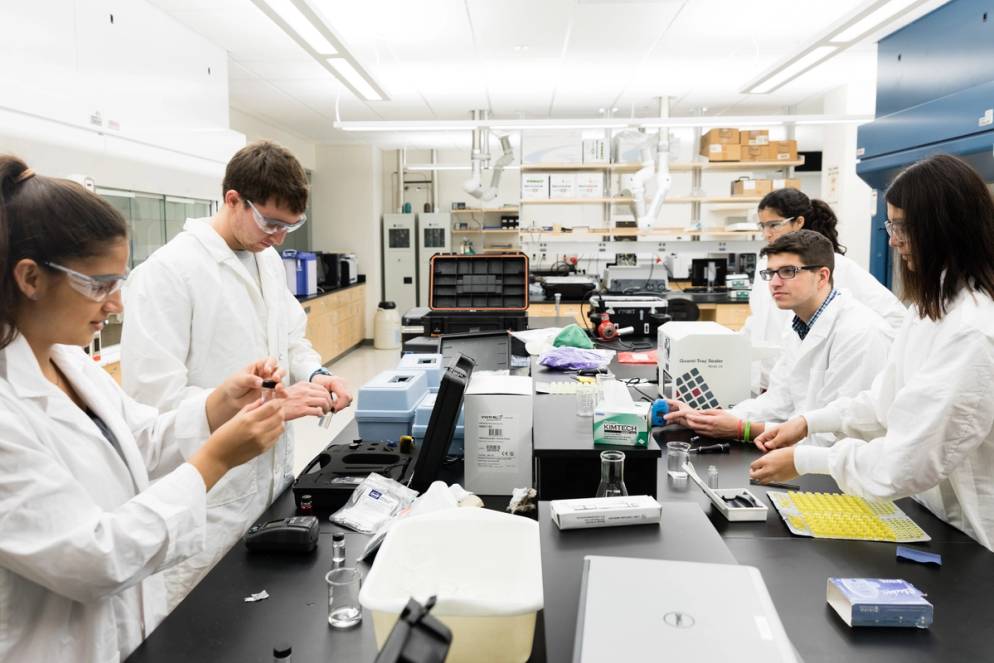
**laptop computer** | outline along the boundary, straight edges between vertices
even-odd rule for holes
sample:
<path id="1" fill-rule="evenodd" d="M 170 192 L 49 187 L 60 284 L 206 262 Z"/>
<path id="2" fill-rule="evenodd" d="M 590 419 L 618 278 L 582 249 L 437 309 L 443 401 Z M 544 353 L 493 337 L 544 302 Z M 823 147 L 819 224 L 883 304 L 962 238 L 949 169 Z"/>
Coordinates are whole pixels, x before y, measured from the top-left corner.
<path id="1" fill-rule="evenodd" d="M 799 663 L 799 659 L 785 632 L 759 571 L 747 566 L 599 556 L 585 556 L 572 663 L 683 661 L 754 663 Z"/>

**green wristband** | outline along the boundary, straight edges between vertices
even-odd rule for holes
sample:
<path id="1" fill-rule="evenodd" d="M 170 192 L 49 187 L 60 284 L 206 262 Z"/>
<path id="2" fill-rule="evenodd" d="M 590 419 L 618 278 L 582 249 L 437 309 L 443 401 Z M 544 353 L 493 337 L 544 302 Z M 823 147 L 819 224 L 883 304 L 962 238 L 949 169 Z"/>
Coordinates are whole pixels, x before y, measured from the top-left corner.
<path id="1" fill-rule="evenodd" d="M 751 435 L 751 423 L 749 420 L 745 420 L 744 427 L 744 441 L 749 443 Z"/>

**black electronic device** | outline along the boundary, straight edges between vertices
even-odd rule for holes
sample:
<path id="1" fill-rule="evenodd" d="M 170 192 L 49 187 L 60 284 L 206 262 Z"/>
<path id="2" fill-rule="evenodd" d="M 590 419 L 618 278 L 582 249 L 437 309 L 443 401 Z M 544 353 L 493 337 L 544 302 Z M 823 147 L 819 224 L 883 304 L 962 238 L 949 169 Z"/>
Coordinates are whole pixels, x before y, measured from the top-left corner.
<path id="1" fill-rule="evenodd" d="M 696 259 L 691 260 L 691 276 L 692 286 L 699 286 L 724 287 L 726 283 L 728 264 L 727 258 L 718 258 Z"/>
<path id="2" fill-rule="evenodd" d="M 423 334 L 430 336 L 437 336 L 469 333 L 519 331 L 527 329 L 528 319 L 526 311 L 501 313 L 491 312 L 443 312 L 433 311 L 423 316 Z"/>
<path id="3" fill-rule="evenodd" d="M 318 254 L 317 269 L 317 283 L 319 287 L 329 289 L 341 287 L 341 269 L 340 265 L 341 257 L 341 253 L 328 253 L 322 252 Z"/>
<path id="4" fill-rule="evenodd" d="M 618 330 L 632 328 L 631 336 L 635 338 L 655 338 L 659 326 L 672 319 L 667 313 L 668 303 L 664 297 L 652 295 L 614 295 L 596 294 L 591 297 L 588 315 L 595 327 L 599 327 L 605 320 L 605 315 Z"/>
<path id="5" fill-rule="evenodd" d="M 331 444 L 315 457 L 304 469 L 293 484 L 294 499 L 298 504 L 302 495 L 310 495 L 314 510 L 322 514 L 337 510 L 346 503 L 356 487 L 372 472 L 408 485 L 421 493 L 436 479 L 454 435 L 465 390 L 475 365 L 472 358 L 462 355 L 451 355 L 445 358 L 445 366 L 435 403 L 422 443 L 415 449 L 404 448 L 395 441 L 357 440 L 347 444 Z"/>
<path id="6" fill-rule="evenodd" d="M 245 545 L 249 550 L 263 552 L 290 552 L 303 553 L 313 551 L 317 546 L 319 531 L 319 520 L 313 516 L 295 516 L 255 524 L 249 529 L 244 538 Z"/>

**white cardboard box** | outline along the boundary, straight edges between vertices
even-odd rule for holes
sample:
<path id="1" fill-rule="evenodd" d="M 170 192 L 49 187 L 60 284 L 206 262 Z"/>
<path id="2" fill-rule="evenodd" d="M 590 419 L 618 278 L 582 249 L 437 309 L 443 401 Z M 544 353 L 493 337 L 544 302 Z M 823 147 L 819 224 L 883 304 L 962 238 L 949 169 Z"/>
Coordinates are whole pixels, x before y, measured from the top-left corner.
<path id="1" fill-rule="evenodd" d="M 522 173 L 521 178 L 521 196 L 523 200 L 537 200 L 549 198 L 549 188 L 550 178 L 548 174 L 536 173 Z"/>
<path id="2" fill-rule="evenodd" d="M 729 408 L 750 397 L 750 346 L 748 337 L 733 331 L 715 322 L 669 322 L 659 326 L 657 354 L 661 383 L 664 372 L 673 382 L 673 398 L 686 402 L 694 409 Z"/>
<path id="3" fill-rule="evenodd" d="M 550 512 L 553 522 L 561 529 L 570 529 L 649 524 L 659 524 L 661 517 L 661 505 L 653 497 L 646 495 L 556 500 L 550 501 Z"/>
<path id="4" fill-rule="evenodd" d="M 555 173 L 549 175 L 549 199 L 573 199 L 577 197 L 576 192 L 576 175 L 573 173 Z"/>
<path id="5" fill-rule="evenodd" d="M 510 495 L 514 488 L 530 487 L 532 483 L 532 438 L 534 391 L 532 378 L 521 376 L 474 375 L 466 389 L 464 402 L 465 424 L 465 486 L 468 491 L 484 495 Z"/>
<path id="6" fill-rule="evenodd" d="M 576 191 L 576 198 L 604 198 L 604 175 L 599 172 L 584 173 L 575 173 Z"/>
<path id="7" fill-rule="evenodd" d="M 586 139 L 582 141 L 583 155 L 583 163 L 588 164 L 593 164 L 608 163 L 610 156 L 606 139 Z"/>

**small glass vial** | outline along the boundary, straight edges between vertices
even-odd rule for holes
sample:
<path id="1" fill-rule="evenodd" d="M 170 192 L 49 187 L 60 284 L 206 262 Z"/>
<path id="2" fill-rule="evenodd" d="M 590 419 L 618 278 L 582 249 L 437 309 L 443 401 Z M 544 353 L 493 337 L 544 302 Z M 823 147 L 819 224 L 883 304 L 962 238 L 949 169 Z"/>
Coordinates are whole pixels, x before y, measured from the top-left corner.
<path id="1" fill-rule="evenodd" d="M 596 497 L 628 496 L 628 492 L 623 479 L 625 453 L 617 451 L 604 451 L 600 453 L 601 463 L 601 479 L 596 493 Z"/>
<path id="2" fill-rule="evenodd" d="M 714 465 L 709 465 L 707 469 L 706 478 L 706 484 L 708 488 L 714 489 L 718 489 L 718 468 Z"/>
<path id="3" fill-rule="evenodd" d="M 292 648 L 290 644 L 285 642 L 280 642 L 273 649 L 273 663 L 292 663 Z"/>
<path id="4" fill-rule="evenodd" d="M 333 533 L 332 552 L 332 569 L 344 567 L 346 558 L 345 541 L 344 533 L 340 532 Z"/>
<path id="5" fill-rule="evenodd" d="M 298 507 L 298 515 L 313 515 L 314 510 L 312 498 L 311 494 L 305 494 L 301 496 Z"/>
<path id="6" fill-rule="evenodd" d="M 273 399 L 277 385 L 276 380 L 264 380 L 261 389 L 261 397 L 263 402 L 267 402 Z"/>

